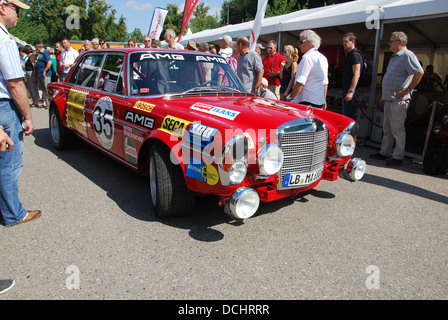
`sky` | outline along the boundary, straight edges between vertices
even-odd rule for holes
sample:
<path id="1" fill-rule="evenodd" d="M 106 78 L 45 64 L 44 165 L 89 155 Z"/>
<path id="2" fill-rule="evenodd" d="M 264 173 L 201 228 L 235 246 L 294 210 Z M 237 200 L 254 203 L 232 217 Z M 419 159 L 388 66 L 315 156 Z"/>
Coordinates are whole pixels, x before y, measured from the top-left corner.
<path id="1" fill-rule="evenodd" d="M 127 30 L 130 34 L 135 28 L 139 28 L 142 32 L 144 34 L 148 33 L 154 10 L 156 7 L 167 8 L 167 4 L 176 4 L 179 8 L 179 12 L 182 12 L 185 4 L 185 0 L 128 0 L 105 0 L 117 11 L 116 16 L 117 20 L 122 14 L 126 20 Z M 224 0 L 206 0 L 199 2 L 204 2 L 210 9 L 208 15 L 214 15 L 220 12 Z"/>

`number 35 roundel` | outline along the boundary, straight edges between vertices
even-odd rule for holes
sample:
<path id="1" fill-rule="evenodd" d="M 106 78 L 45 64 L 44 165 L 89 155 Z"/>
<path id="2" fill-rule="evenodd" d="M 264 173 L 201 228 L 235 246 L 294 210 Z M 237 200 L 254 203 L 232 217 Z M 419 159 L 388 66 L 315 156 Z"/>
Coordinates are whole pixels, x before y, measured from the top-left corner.
<path id="1" fill-rule="evenodd" d="M 99 99 L 95 106 L 93 114 L 93 124 L 94 130 L 99 141 L 104 148 L 109 149 L 112 147 L 114 139 L 113 105 L 110 97 L 104 97 Z"/>

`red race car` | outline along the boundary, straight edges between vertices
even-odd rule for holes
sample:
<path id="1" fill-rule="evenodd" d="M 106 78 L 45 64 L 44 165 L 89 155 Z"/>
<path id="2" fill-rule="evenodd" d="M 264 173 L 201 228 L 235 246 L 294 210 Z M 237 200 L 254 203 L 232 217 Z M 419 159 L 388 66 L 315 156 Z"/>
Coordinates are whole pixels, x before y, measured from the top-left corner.
<path id="1" fill-rule="evenodd" d="M 150 195 L 156 213 L 160 218 L 186 214 L 194 208 L 196 194 L 219 195 L 219 203 L 232 218 L 243 219 L 251 217 L 257 210 L 261 201 L 267 202 L 293 196 L 315 187 L 322 179 L 334 181 L 340 176 L 352 181 L 361 180 L 367 164 L 359 158 L 351 158 L 355 148 L 358 125 L 349 118 L 332 112 L 305 106 L 257 97 L 245 92 L 240 81 L 222 57 L 212 54 L 184 51 L 148 49 L 110 49 L 89 51 L 81 55 L 68 74 L 65 82 L 51 83 L 48 90 L 52 99 L 49 112 L 50 137 L 53 145 L 60 150 L 70 147 L 76 138 L 80 138 L 126 166 L 149 176 Z"/>

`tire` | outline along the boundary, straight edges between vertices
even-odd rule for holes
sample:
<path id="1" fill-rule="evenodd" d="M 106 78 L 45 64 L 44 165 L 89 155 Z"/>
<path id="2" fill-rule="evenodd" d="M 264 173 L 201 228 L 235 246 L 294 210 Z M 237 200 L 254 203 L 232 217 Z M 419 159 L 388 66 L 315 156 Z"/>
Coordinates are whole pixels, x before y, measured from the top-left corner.
<path id="1" fill-rule="evenodd" d="M 430 175 L 436 175 L 445 174 L 447 170 L 448 162 L 448 150 L 447 145 L 434 141 L 430 141 L 427 150 L 425 154 L 423 166 L 423 172 Z"/>
<path id="2" fill-rule="evenodd" d="M 54 107 L 51 107 L 49 113 L 49 121 L 50 139 L 54 147 L 59 150 L 64 150 L 74 146 L 75 144 L 75 138 L 74 134 L 70 130 L 63 126 L 58 110 Z"/>
<path id="3" fill-rule="evenodd" d="M 151 200 L 156 214 L 159 218 L 167 218 L 185 215 L 191 212 L 195 204 L 195 194 L 187 188 L 182 170 L 180 165 L 174 165 L 170 158 L 170 150 L 162 144 L 155 144 L 150 148 L 149 169 L 149 179 Z"/>

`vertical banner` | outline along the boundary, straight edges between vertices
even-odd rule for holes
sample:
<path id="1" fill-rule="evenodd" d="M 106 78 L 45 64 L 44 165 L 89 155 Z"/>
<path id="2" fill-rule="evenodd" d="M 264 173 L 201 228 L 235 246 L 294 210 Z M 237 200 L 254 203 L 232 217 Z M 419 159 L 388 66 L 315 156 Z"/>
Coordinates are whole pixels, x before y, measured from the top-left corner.
<path id="1" fill-rule="evenodd" d="M 186 0 L 184 10 L 183 17 L 182 26 L 178 39 L 178 43 L 180 43 L 182 37 L 185 29 L 199 1 L 200 0 Z"/>
<path id="2" fill-rule="evenodd" d="M 256 15 L 251 33 L 250 40 L 250 50 L 255 50 L 256 44 L 261 30 L 262 22 L 264 18 L 268 0 L 258 0 L 257 12 Z"/>
<path id="3" fill-rule="evenodd" d="M 161 32 L 162 32 L 165 18 L 169 10 L 157 7 L 154 11 L 151 23 L 150 29 L 148 33 L 149 36 L 153 39 L 159 40 Z"/>

